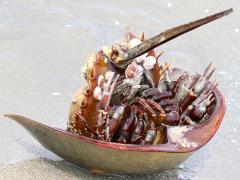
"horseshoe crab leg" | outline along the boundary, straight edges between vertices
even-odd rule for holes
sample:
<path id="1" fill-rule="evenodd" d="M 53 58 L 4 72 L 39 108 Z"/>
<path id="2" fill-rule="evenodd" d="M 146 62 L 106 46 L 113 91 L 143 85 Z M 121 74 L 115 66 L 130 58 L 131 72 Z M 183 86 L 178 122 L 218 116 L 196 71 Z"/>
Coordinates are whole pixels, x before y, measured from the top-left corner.
<path id="1" fill-rule="evenodd" d="M 197 28 L 201 26 L 211 22 L 229 14 L 233 12 L 233 8 L 226 10 L 204 18 L 191 22 L 190 23 L 178 26 L 165 31 L 149 39 L 144 41 L 140 44 L 130 49 L 126 52 L 126 56 L 122 57 L 123 58 L 117 62 L 120 64 L 125 63 L 145 53 L 154 48 L 171 40 L 179 36 Z"/>

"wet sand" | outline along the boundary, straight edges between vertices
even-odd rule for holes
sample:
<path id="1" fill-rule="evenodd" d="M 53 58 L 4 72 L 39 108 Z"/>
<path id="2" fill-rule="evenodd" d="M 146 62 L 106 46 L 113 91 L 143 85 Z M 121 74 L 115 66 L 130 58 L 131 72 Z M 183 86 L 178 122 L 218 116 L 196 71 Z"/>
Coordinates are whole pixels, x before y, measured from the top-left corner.
<path id="1" fill-rule="evenodd" d="M 20 0 L 0 1 L 0 114 L 9 113 L 15 113 L 29 117 L 51 126 L 66 128 L 66 121 L 72 94 L 80 87 L 86 84 L 81 74 L 81 68 L 86 58 L 104 45 L 110 45 L 114 42 L 123 39 L 123 28 L 128 25 L 137 35 L 144 31 L 147 38 L 168 28 L 233 7 L 235 12 L 231 15 L 178 38 L 158 48 L 156 52 L 165 51 L 162 62 L 168 62 L 175 66 L 201 73 L 211 60 L 217 69 L 214 78 L 220 83 L 219 88 L 226 98 L 227 111 L 222 124 L 219 130 L 210 142 L 177 168 L 151 175 L 143 176 L 107 176 L 97 177 L 76 166 L 68 163 L 45 149 L 22 128 L 17 124 L 3 117 L 0 118 L 0 179 L 116 179 L 120 178 L 145 179 L 237 179 L 240 175 L 240 123 L 239 119 L 240 113 L 240 25 L 239 16 L 240 4 L 237 0 L 200 1 L 182 0 L 126 1 L 88 1 L 66 0 L 40 1 L 28 0 L 23 2 Z"/>

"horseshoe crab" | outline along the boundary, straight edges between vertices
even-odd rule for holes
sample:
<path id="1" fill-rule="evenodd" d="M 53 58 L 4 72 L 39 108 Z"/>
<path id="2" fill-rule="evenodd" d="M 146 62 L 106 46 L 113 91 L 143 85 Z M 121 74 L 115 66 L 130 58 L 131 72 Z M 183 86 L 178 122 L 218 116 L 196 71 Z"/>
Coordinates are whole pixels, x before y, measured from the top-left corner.
<path id="1" fill-rule="evenodd" d="M 159 65 L 158 60 L 159 56 L 155 56 L 154 48 L 173 39 L 178 36 L 231 13 L 234 10 L 230 9 L 196 21 L 167 30 L 152 38 L 145 40 L 143 34 L 138 38 L 127 30 L 125 43 L 114 44 L 111 48 L 105 47 L 90 58 L 84 68 L 84 75 L 88 83 L 87 87 L 77 92 L 71 105 L 67 130 L 50 127 L 25 117 L 13 114 L 6 114 L 5 116 L 14 120 L 20 124 L 26 129 L 46 148 L 68 161 L 81 166 L 98 174 L 112 173 L 143 174 L 176 167 L 194 152 L 206 144 L 214 135 L 222 121 L 225 111 L 225 103 L 223 97 L 216 87 L 217 83 L 209 81 L 215 69 L 211 70 L 211 63 L 206 69 L 203 75 L 193 74 L 177 68 L 170 68 L 169 64 Z"/>

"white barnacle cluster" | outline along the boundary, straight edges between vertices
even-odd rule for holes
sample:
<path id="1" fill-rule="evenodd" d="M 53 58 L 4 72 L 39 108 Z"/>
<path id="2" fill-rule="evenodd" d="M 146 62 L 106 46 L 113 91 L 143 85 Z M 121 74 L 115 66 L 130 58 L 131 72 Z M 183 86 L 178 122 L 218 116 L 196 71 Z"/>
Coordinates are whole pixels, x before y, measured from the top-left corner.
<path id="1" fill-rule="evenodd" d="M 133 85 L 138 85 L 140 82 L 143 76 L 144 73 L 145 75 L 152 70 L 157 61 L 155 57 L 153 56 L 148 55 L 148 53 L 146 53 L 134 59 L 131 64 L 128 65 L 125 71 L 126 80 L 125 78 L 124 82 Z M 141 40 L 137 38 L 134 38 L 129 41 L 129 48 L 132 48 L 142 43 L 142 41 Z"/>
<path id="2" fill-rule="evenodd" d="M 132 85 L 136 85 L 140 84 L 143 74 L 146 74 L 146 71 L 150 71 L 154 66 L 156 63 L 156 59 L 154 56 L 150 56 L 146 53 L 134 59 L 134 61 L 128 65 L 125 71 L 125 75 L 126 79 L 124 79 L 124 83 L 127 83 Z M 98 85 L 94 90 L 93 94 L 94 98 L 98 100 L 102 100 L 104 88 L 106 87 L 106 84 L 109 79 L 113 74 L 115 72 L 109 71 L 107 72 L 106 72 L 104 76 L 100 75 L 98 78 Z M 141 39 L 135 38 L 134 38 L 129 41 L 128 46 L 130 48 L 132 48 L 142 43 Z M 102 46 L 102 50 L 106 56 L 111 57 L 112 49 L 106 46 Z"/>
<path id="3" fill-rule="evenodd" d="M 93 96 L 95 99 L 100 101 L 101 100 L 102 100 L 104 88 L 107 86 L 107 83 L 109 80 L 114 74 L 115 73 L 111 71 L 107 71 L 104 76 L 102 75 L 101 74 L 98 78 L 97 84 L 98 86 L 94 89 Z"/>
<path id="4" fill-rule="evenodd" d="M 147 56 L 145 60 L 143 62 L 143 67 L 147 70 L 149 70 L 153 68 L 156 63 L 156 58 L 153 56 Z"/>
<path id="5" fill-rule="evenodd" d="M 126 79 L 124 79 L 124 83 L 127 83 L 133 85 L 139 84 L 141 81 L 143 73 L 143 69 L 141 65 L 139 65 L 135 62 L 133 61 L 132 63 L 128 65 L 125 71 L 125 73 Z"/>
<path id="6" fill-rule="evenodd" d="M 154 66 L 156 63 L 156 58 L 154 56 L 150 56 L 146 53 L 142 55 L 136 58 L 135 57 L 135 62 L 140 65 L 146 70 L 151 70 Z M 132 38 L 134 39 L 131 39 L 129 43 L 129 47 L 132 48 L 142 43 L 142 41 L 141 40 L 137 38 Z"/>
<path id="7" fill-rule="evenodd" d="M 180 145 L 181 146 L 185 148 L 189 148 L 192 147 L 194 148 L 198 146 L 199 145 L 195 142 L 191 141 L 188 139 L 184 137 L 184 134 L 188 131 L 192 130 L 193 129 L 192 127 L 182 126 L 175 126 L 177 127 L 172 127 L 169 129 L 168 134 L 170 138 L 172 141 L 173 142 L 178 146 Z"/>

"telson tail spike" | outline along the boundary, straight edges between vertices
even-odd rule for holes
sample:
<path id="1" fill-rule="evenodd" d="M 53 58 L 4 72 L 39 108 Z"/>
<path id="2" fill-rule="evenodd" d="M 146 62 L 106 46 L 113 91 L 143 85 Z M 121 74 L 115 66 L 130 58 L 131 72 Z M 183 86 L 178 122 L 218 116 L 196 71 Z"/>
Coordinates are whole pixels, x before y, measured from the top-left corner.
<path id="1" fill-rule="evenodd" d="M 123 59 L 118 61 L 120 62 L 118 63 L 123 63 L 127 61 L 129 61 L 145 53 L 154 48 L 171 40 L 179 36 L 197 28 L 204 25 L 209 23 L 220 18 L 229 14 L 233 12 L 233 8 L 226 10 L 204 18 L 191 22 L 190 23 L 178 26 L 165 31 L 149 39 L 144 41 L 140 44 L 128 50 L 125 56 L 121 58 Z"/>

